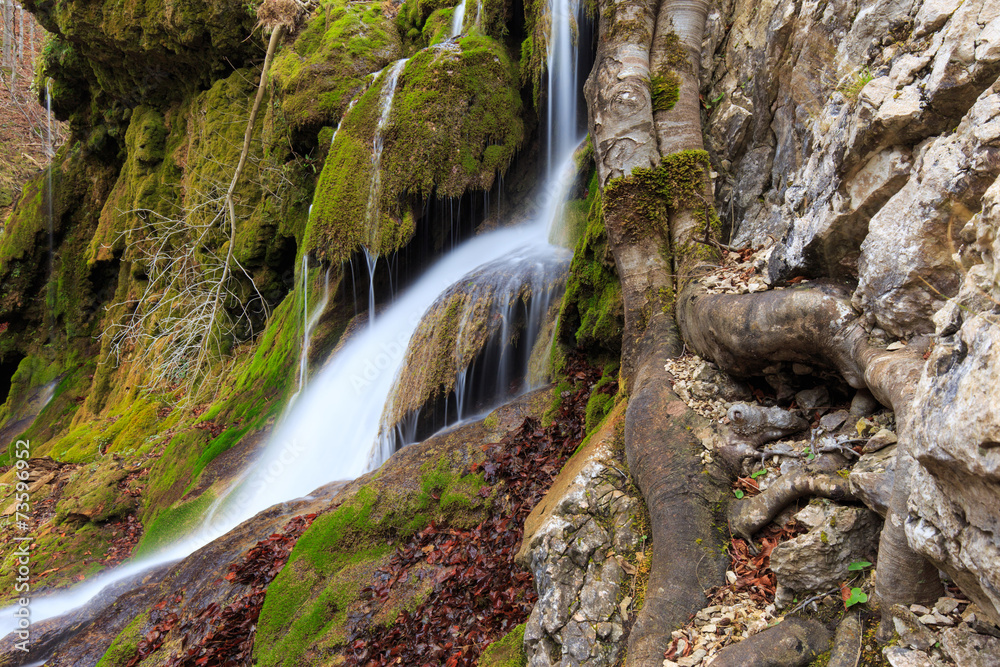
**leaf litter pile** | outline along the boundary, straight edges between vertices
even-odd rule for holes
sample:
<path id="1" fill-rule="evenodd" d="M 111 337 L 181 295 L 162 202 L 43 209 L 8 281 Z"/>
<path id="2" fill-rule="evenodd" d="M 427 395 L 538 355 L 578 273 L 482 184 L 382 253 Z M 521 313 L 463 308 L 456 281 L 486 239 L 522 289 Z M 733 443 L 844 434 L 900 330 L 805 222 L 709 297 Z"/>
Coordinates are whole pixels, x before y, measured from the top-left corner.
<path id="1" fill-rule="evenodd" d="M 778 544 L 806 532 L 804 527 L 793 520 L 780 527 L 773 523 L 758 531 L 754 544 L 735 536 L 729 541 L 728 552 L 731 560 L 727 577 L 727 585 L 710 588 L 706 591 L 710 604 L 697 613 L 685 627 L 672 632 L 672 639 L 665 653 L 665 667 L 680 664 L 698 665 L 714 656 L 723 647 L 762 630 L 777 620 L 774 602 L 776 587 L 776 577 L 770 566 L 770 555 Z M 743 477 L 734 482 L 734 488 L 750 496 L 760 493 L 758 486 L 752 477 Z"/>
<path id="2" fill-rule="evenodd" d="M 600 372 L 573 355 L 567 362 L 567 377 L 576 383 L 573 392 L 565 392 L 552 424 L 543 428 L 536 419 L 527 418 L 518 429 L 508 433 L 500 442 L 485 446 L 486 460 L 469 472 L 483 471 L 486 485 L 479 493 L 484 497 L 497 490 L 496 499 L 488 517 L 472 530 L 458 530 L 434 522 L 413 536 L 410 542 L 397 549 L 378 584 L 362 592 L 379 603 L 388 600 L 394 584 L 431 565 L 435 570 L 432 591 L 414 611 L 401 611 L 391 626 L 370 624 L 347 646 L 347 664 L 366 667 L 444 665 L 448 667 L 475 666 L 483 649 L 526 620 L 537 598 L 530 573 L 513 562 L 522 538 L 525 518 L 541 499 L 564 464 L 584 439 L 585 410 L 591 387 L 600 379 Z"/>
<path id="3" fill-rule="evenodd" d="M 181 636 L 181 653 L 171 656 L 165 664 L 169 667 L 224 667 L 250 664 L 258 619 L 268 586 L 284 567 L 295 544 L 315 518 L 316 513 L 293 517 L 279 532 L 259 542 L 244 554 L 242 561 L 230 565 L 225 580 L 245 588 L 245 592 L 223 608 L 214 601 L 195 615 L 182 618 L 179 612 L 183 599 L 183 592 L 162 600 L 154 606 L 151 615 L 154 625 L 138 643 L 136 653 L 125 667 L 133 667 L 160 649 L 170 633 Z"/>

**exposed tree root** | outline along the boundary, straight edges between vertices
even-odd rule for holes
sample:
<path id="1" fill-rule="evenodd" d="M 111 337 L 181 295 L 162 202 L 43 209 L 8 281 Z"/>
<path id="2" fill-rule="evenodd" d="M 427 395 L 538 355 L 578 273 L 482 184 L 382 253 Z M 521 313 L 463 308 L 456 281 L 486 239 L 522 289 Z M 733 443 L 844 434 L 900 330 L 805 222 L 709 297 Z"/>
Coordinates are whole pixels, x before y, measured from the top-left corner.
<path id="1" fill-rule="evenodd" d="M 856 667 L 861 654 L 862 636 L 860 618 L 857 611 L 849 611 L 837 627 L 828 667 Z"/>
<path id="2" fill-rule="evenodd" d="M 677 311 L 678 322 L 685 341 L 702 356 L 712 360 L 735 375 L 750 375 L 777 361 L 795 361 L 824 364 L 837 370 L 852 387 L 869 389 L 878 400 L 895 411 L 900 433 L 892 498 L 880 542 L 875 591 L 884 613 L 880 638 L 891 632 L 891 621 L 885 615 L 892 605 L 931 601 L 941 594 L 941 585 L 935 568 L 909 548 L 903 529 L 913 460 L 909 452 L 909 416 L 911 391 L 920 377 L 923 361 L 920 349 L 913 346 L 892 352 L 870 344 L 842 288 L 826 285 L 742 295 L 708 294 L 704 288 L 693 282 L 680 296 Z"/>
<path id="3" fill-rule="evenodd" d="M 699 458 L 702 446 L 691 432 L 707 425 L 704 419 L 692 411 L 672 390 L 662 369 L 665 360 L 678 354 L 680 347 L 676 332 L 668 318 L 664 317 L 651 325 L 653 331 L 640 348 L 650 352 L 641 361 L 626 413 L 625 440 L 629 467 L 642 492 L 650 514 L 652 550 L 651 570 L 645 601 L 629 637 L 627 665 L 660 666 L 671 639 L 670 633 L 706 604 L 705 589 L 721 581 L 727 564 L 720 548 L 721 537 L 714 512 L 727 494 L 726 477 L 713 468 L 706 471 Z"/>
<path id="4" fill-rule="evenodd" d="M 831 639 L 829 630 L 817 621 L 800 617 L 791 617 L 743 641 L 724 648 L 712 663 L 712 667 L 800 667 L 808 664 L 820 654 L 827 650 Z"/>
<path id="5" fill-rule="evenodd" d="M 772 521 L 783 509 L 796 500 L 804 496 L 820 496 L 840 501 L 845 500 L 854 500 L 854 496 L 849 487 L 848 480 L 836 474 L 814 474 L 804 470 L 783 475 L 759 495 L 753 496 L 731 506 L 729 514 L 729 523 L 731 531 L 749 541 L 752 535 Z"/>

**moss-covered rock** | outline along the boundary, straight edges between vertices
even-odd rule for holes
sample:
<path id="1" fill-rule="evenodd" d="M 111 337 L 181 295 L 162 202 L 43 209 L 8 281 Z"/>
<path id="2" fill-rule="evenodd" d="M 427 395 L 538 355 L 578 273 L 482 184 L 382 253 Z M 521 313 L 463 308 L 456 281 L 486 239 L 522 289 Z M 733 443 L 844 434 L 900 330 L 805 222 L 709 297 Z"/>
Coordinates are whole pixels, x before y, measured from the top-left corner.
<path id="1" fill-rule="evenodd" d="M 60 523 L 70 518 L 82 519 L 94 523 L 102 523 L 125 515 L 135 510 L 137 501 L 118 487 L 122 483 L 130 472 L 115 461 L 106 461 L 100 464 L 96 463 L 82 470 L 79 475 L 69 481 L 63 490 L 62 497 L 56 506 L 56 522 Z"/>
<path id="2" fill-rule="evenodd" d="M 622 333 L 624 329 L 624 310 L 620 283 L 604 226 L 601 195 L 597 187 L 596 179 L 591 179 L 589 197 L 590 207 L 586 229 L 575 250 L 560 313 L 559 340 L 568 347 L 582 347 L 594 358 L 619 358 Z"/>
<path id="3" fill-rule="evenodd" d="M 264 54 L 259 40 L 248 40 L 256 20 L 255 16 L 239 3 L 222 0 L 189 0 L 182 2 L 146 2 L 139 0 L 71 0 L 54 3 L 40 0 L 30 0 L 24 3 L 48 31 L 59 35 L 77 51 L 90 71 L 85 74 L 92 88 L 101 90 L 112 98 L 133 106 L 153 100 L 170 102 L 208 84 L 235 64 L 239 66 Z"/>
<path id="4" fill-rule="evenodd" d="M 455 390 L 458 377 L 491 349 L 505 345 L 509 359 L 520 351 L 527 356 L 534 341 L 526 337 L 539 335 L 543 322 L 528 322 L 533 299 L 540 299 L 534 306 L 538 309 L 550 299 L 556 300 L 566 275 L 567 256 L 547 249 L 544 256 L 526 254 L 519 262 L 501 261 L 488 265 L 449 288 L 428 310 L 411 338 L 404 363 L 383 415 L 383 425 L 390 430 L 405 418 Z M 478 362 L 484 365 L 476 369 L 488 380 L 494 380 L 506 369 L 496 368 L 502 362 L 498 356 Z M 549 313 L 537 312 L 539 319 L 545 318 Z M 529 324 L 534 324 L 536 331 L 527 331 Z"/>
<path id="5" fill-rule="evenodd" d="M 527 659 L 523 646 L 526 624 L 520 624 L 509 633 L 499 640 L 489 645 L 480 656 L 479 667 L 526 667 Z"/>
<path id="6" fill-rule="evenodd" d="M 321 127 L 338 121 L 349 104 L 365 86 L 368 76 L 401 56 L 401 43 L 393 22 L 383 14 L 381 2 L 348 2 L 344 0 L 328 0 L 321 4 L 292 44 L 284 48 L 276 55 L 272 67 L 281 113 L 293 140 L 300 142 L 306 137 L 314 137 Z"/>
<path id="7" fill-rule="evenodd" d="M 481 421 L 425 442 L 402 449 L 385 467 L 354 482 L 338 497 L 340 504 L 335 510 L 318 518 L 298 542 L 282 572 L 269 587 L 259 622 L 255 652 L 259 665 L 297 665 L 317 655 L 329 655 L 341 651 L 366 614 L 357 612 L 362 606 L 361 588 L 374 583 L 375 570 L 386 565 L 394 546 L 433 520 L 461 527 L 472 527 L 482 520 L 494 495 L 481 496 L 482 474 L 468 474 L 469 466 L 485 458 L 480 446 L 488 435 Z M 416 579 L 401 583 L 402 595 L 395 594 L 378 613 L 375 622 L 392 622 L 401 609 L 413 607 L 426 596 L 428 587 Z"/>
<path id="8" fill-rule="evenodd" d="M 306 238 L 306 251 L 341 262 L 363 245 L 376 254 L 385 255 L 407 243 L 414 232 L 413 217 L 404 203 L 408 196 L 418 201 L 430 196 L 455 197 L 469 190 L 489 190 L 498 175 L 502 175 L 525 137 L 517 70 L 500 44 L 488 38 L 474 35 L 438 48 L 425 49 L 404 64 L 381 134 L 383 146 L 378 187 L 373 186 L 374 170 L 373 139 L 382 119 L 382 103 L 391 72 L 384 71 L 344 120 L 320 176 Z"/>

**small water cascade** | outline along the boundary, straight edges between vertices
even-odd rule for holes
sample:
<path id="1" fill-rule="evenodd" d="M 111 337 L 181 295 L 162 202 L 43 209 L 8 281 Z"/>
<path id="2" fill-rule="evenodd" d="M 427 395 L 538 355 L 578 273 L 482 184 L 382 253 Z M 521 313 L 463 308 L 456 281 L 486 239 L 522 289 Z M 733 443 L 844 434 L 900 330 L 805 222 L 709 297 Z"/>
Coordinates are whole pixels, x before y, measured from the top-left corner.
<path id="1" fill-rule="evenodd" d="M 309 292 L 308 279 L 308 255 L 303 255 L 302 262 L 303 315 L 303 340 L 299 366 L 298 389 L 296 396 L 302 391 L 308 379 L 308 359 L 312 332 L 319 319 L 322 315 L 329 301 L 330 295 L 329 268 L 325 271 L 323 297 L 310 314 L 308 296 Z"/>
<path id="2" fill-rule="evenodd" d="M 331 138 L 330 144 L 332 147 L 340 130 L 344 120 L 355 106 L 361 94 L 352 99 L 344 111 Z"/>
<path id="3" fill-rule="evenodd" d="M 570 257 L 569 251 L 545 245 L 523 247 L 470 273 L 440 296 L 424 316 L 413 337 L 383 414 L 378 449 L 372 460 L 384 460 L 401 447 L 421 440 L 441 429 L 482 414 L 533 386 L 529 378 L 530 361 L 551 308 L 561 295 Z"/>
<path id="4" fill-rule="evenodd" d="M 225 497 L 217 502 L 199 530 L 158 553 L 94 577 L 71 590 L 32 598 L 32 621 L 36 623 L 65 613 L 92 600 L 103 588 L 153 567 L 185 557 L 266 508 L 303 495 L 329 482 L 354 478 L 384 462 L 379 437 L 386 405 L 405 361 L 410 342 L 428 310 L 450 290 L 492 276 L 496 285 L 501 268 L 520 265 L 522 270 L 534 262 L 559 258 L 548 240 L 575 172 L 572 153 L 581 138 L 576 116 L 577 68 L 572 36 L 576 10 L 569 0 L 553 0 L 549 56 L 548 175 L 541 189 L 539 211 L 525 224 L 497 229 L 465 241 L 437 261 L 391 303 L 370 326 L 352 336 L 306 386 L 275 429 L 263 453 Z M 557 297 L 556 290 L 543 297 L 539 287 L 518 291 L 519 298 L 505 302 L 498 329 L 501 342 L 511 336 L 513 322 L 517 318 L 527 330 L 538 328 L 544 313 Z M 478 359 L 456 372 L 454 399 L 445 396 L 450 413 L 452 402 L 463 417 L 471 411 L 469 387 L 476 384 Z M 393 63 L 383 86 L 382 114 L 374 142 L 375 160 L 381 160 L 381 132 L 388 117 L 397 80 L 406 60 Z M 395 428 L 407 440 L 415 438 L 421 416 L 419 408 L 406 415 Z M 16 626 L 12 606 L 0 612 L 0 636 L 11 632 Z M 374 183 L 368 209 L 377 204 L 379 184 Z M 503 346 L 486 346 L 504 356 Z M 527 310 L 513 315 L 526 304 Z M 530 292 L 527 302 L 521 297 Z"/>
<path id="5" fill-rule="evenodd" d="M 377 251 L 373 250 L 380 210 L 379 201 L 381 194 L 381 162 L 384 145 L 384 130 L 391 111 L 399 77 L 405 66 L 407 59 L 403 58 L 396 61 L 388 70 L 379 98 L 380 114 L 373 138 L 372 176 L 369 193 L 367 209 L 367 234 L 368 242 L 364 247 L 364 253 L 368 263 L 369 277 L 369 324 L 373 325 L 375 316 L 374 274 L 378 259 Z"/>
<path id="6" fill-rule="evenodd" d="M 369 279 L 368 319 L 369 327 L 374 326 L 375 316 L 375 270 L 377 266 L 378 259 L 378 255 L 370 252 L 367 247 L 363 247 L 363 251 L 367 267 Z"/>
<path id="7" fill-rule="evenodd" d="M 453 40 L 458 38 L 463 33 L 466 0 L 461 0 L 461 2 L 456 6 L 452 17 L 451 32 L 451 37 Z"/>

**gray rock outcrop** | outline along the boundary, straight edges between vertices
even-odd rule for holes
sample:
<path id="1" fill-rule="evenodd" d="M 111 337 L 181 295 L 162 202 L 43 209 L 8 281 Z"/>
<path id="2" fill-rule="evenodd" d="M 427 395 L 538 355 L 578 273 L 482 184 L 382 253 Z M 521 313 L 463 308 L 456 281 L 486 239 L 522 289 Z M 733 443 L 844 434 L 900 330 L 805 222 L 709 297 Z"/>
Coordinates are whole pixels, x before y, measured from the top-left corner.
<path id="1" fill-rule="evenodd" d="M 791 599 L 790 592 L 822 591 L 832 588 L 850 577 L 848 566 L 855 561 L 872 560 L 882 523 L 876 514 L 865 508 L 831 505 L 818 502 L 811 504 L 797 514 L 796 519 L 808 527 L 809 532 L 784 542 L 775 547 L 771 554 L 770 565 L 776 576 L 779 587 L 776 600 L 786 602 Z"/>
<path id="2" fill-rule="evenodd" d="M 635 551 L 640 539 L 632 526 L 642 501 L 629 493 L 628 481 L 618 472 L 611 446 L 615 430 L 605 427 L 592 438 L 590 444 L 568 463 L 546 496 L 526 522 L 525 537 L 517 559 L 532 570 L 539 598 L 529 618 L 525 632 L 525 648 L 530 666 L 594 666 L 615 665 L 623 645 L 624 623 L 628 620 L 627 602 L 621 604 L 630 565 L 625 558 Z"/>

